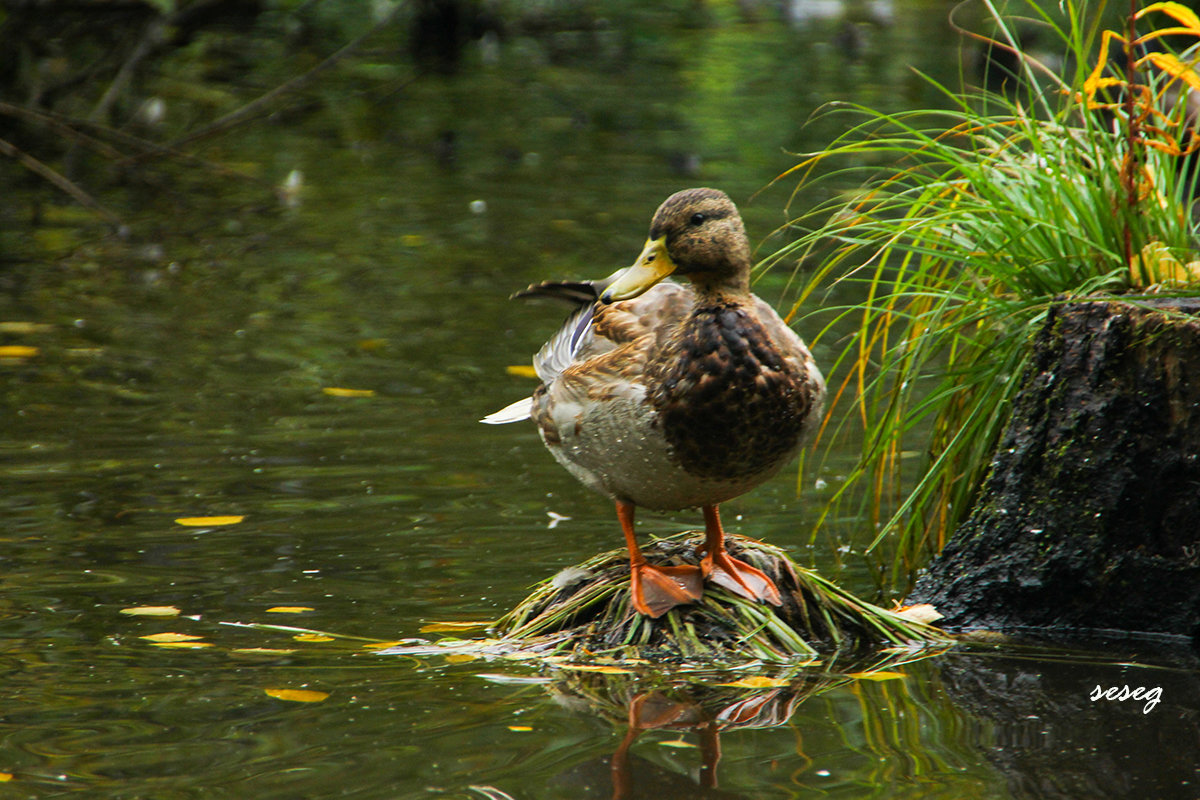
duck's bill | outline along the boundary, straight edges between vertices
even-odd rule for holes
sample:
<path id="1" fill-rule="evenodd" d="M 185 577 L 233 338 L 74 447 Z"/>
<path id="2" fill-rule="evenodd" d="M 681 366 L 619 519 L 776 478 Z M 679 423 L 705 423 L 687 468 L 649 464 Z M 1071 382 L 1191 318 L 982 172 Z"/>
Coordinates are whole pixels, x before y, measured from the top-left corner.
<path id="1" fill-rule="evenodd" d="M 635 298 L 643 293 L 675 271 L 676 266 L 667 253 L 666 238 L 648 239 L 642 252 L 633 265 L 629 267 L 612 283 L 603 292 L 600 299 L 606 303 Z"/>

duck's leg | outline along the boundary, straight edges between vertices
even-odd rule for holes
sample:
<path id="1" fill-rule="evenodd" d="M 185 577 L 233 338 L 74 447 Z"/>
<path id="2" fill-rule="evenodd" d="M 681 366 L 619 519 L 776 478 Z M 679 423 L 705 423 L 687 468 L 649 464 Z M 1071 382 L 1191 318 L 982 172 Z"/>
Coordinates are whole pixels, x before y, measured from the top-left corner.
<path id="1" fill-rule="evenodd" d="M 701 562 L 701 568 L 705 576 L 718 585 L 746 598 L 762 600 L 777 606 L 782 605 L 778 589 L 770 578 L 760 570 L 729 555 L 725 549 L 724 534 L 716 505 L 703 506 L 706 528 L 705 555 Z"/>
<path id="2" fill-rule="evenodd" d="M 617 514 L 625 536 L 631 564 L 631 591 L 632 603 L 637 611 L 653 618 L 659 617 L 675 606 L 693 602 L 701 598 L 704 575 L 699 567 L 686 565 L 661 567 L 648 564 L 641 552 L 634 533 L 634 504 L 617 499 L 616 504 Z"/>

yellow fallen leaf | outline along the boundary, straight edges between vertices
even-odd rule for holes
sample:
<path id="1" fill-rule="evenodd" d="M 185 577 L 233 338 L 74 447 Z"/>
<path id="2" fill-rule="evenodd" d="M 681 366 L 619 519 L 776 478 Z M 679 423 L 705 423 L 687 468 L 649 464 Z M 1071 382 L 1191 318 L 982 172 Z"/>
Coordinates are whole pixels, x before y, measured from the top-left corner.
<path id="1" fill-rule="evenodd" d="M 510 725 L 506 727 L 511 731 L 518 732 L 529 732 L 533 730 L 533 726 L 519 725 Z"/>
<path id="2" fill-rule="evenodd" d="M 121 609 L 119 613 L 132 616 L 144 616 L 161 617 L 176 616 L 181 613 L 179 608 L 172 606 L 142 606 Z"/>
<path id="3" fill-rule="evenodd" d="M 367 389 L 355 389 L 339 387 L 323 387 L 322 392 L 328 396 L 339 397 L 356 398 L 375 397 L 375 391 Z"/>
<path id="4" fill-rule="evenodd" d="M 904 673 L 892 671 L 882 671 L 847 673 L 845 676 L 858 680 L 882 681 L 896 679 L 903 679 L 907 677 Z"/>
<path id="5" fill-rule="evenodd" d="M 465 663 L 476 660 L 477 656 L 469 653 L 453 653 L 446 656 L 445 657 L 446 662 L 452 664 L 461 663 Z"/>
<path id="6" fill-rule="evenodd" d="M 0 333 L 19 334 L 31 334 L 49 331 L 53 329 L 53 325 L 48 324 L 23 321 L 0 321 Z"/>
<path id="7" fill-rule="evenodd" d="M 295 649 L 258 648 L 257 648 L 235 648 L 229 652 L 244 654 L 255 654 L 282 655 L 296 653 Z"/>
<path id="8" fill-rule="evenodd" d="M 151 634 L 138 637 L 153 642 L 182 642 L 193 641 L 201 639 L 203 637 L 184 633 L 164 632 L 162 633 Z"/>
<path id="9" fill-rule="evenodd" d="M 212 643 L 196 641 L 170 641 L 166 642 L 154 642 L 153 646 L 170 649 L 202 649 L 212 647 Z"/>
<path id="10" fill-rule="evenodd" d="M 315 610 L 311 607 L 297 606 L 277 606 L 266 609 L 266 613 L 288 613 L 295 614 Z"/>
<path id="11" fill-rule="evenodd" d="M 364 649 L 373 650 L 379 650 L 402 646 L 406 644 L 404 641 L 390 641 L 388 642 L 370 643 L 362 646 Z"/>
<path id="12" fill-rule="evenodd" d="M 682 739 L 677 739 L 675 740 L 670 740 L 658 742 L 657 744 L 664 747 L 681 748 L 697 748 L 697 745 Z"/>
<path id="13" fill-rule="evenodd" d="M 449 632 L 471 630 L 487 627 L 493 623 L 490 621 L 468 622 L 467 621 L 459 622 L 450 621 L 448 622 L 432 622 L 420 627 L 419 632 L 425 633 L 434 632 Z"/>
<path id="14" fill-rule="evenodd" d="M 297 634 L 293 636 L 293 639 L 300 642 L 315 643 L 335 641 L 335 637 L 326 636 L 321 634 L 311 634 L 305 633 L 303 634 Z"/>
<path id="15" fill-rule="evenodd" d="M 731 682 L 717 684 L 717 685 L 726 687 L 758 689 L 759 688 L 774 688 L 789 685 L 789 681 L 782 679 L 763 676 L 751 676 Z"/>
<path id="16" fill-rule="evenodd" d="M 534 367 L 530 365 L 513 365 L 505 367 L 507 374 L 513 375 L 518 377 L 537 378 L 538 376 Z"/>
<path id="17" fill-rule="evenodd" d="M 8 345 L 4 346 L 0 346 L 0 358 L 29 358 L 38 355 L 40 351 L 38 347 L 22 345 Z"/>
<path id="18" fill-rule="evenodd" d="M 561 664 L 560 668 L 584 672 L 591 672 L 603 674 L 632 674 L 632 671 L 624 668 L 614 666 L 587 664 Z"/>
<path id="19" fill-rule="evenodd" d="M 0 782 L 7 782 L 13 780 L 13 774 L 5 772 L 0 772 Z"/>
<path id="20" fill-rule="evenodd" d="M 320 702 L 330 697 L 329 693 L 314 690 L 269 688 L 263 690 L 267 695 L 277 699 L 296 702 Z"/>
<path id="21" fill-rule="evenodd" d="M 187 527 L 198 527 L 221 526 L 241 523 L 245 519 L 245 515 L 225 515 L 219 516 L 181 517 L 174 520 L 175 523 Z"/>
<path id="22" fill-rule="evenodd" d="M 359 349 L 369 353 L 383 348 L 388 344 L 388 340 L 384 338 L 370 338 L 358 341 L 356 345 Z"/>

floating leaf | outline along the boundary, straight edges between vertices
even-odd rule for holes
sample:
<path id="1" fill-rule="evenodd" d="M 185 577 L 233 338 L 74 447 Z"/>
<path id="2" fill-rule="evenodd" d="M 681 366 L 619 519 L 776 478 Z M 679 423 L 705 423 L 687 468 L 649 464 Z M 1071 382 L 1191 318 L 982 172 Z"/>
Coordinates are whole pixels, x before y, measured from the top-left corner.
<path id="1" fill-rule="evenodd" d="M 315 643 L 335 641 L 335 637 L 328 636 L 321 634 L 304 633 L 293 636 L 293 639 L 300 642 Z"/>
<path id="2" fill-rule="evenodd" d="M 183 517 L 174 519 L 174 522 L 182 526 L 191 527 L 202 527 L 231 525 L 240 523 L 245 519 L 245 515 L 225 515 L 219 516 Z"/>
<path id="3" fill-rule="evenodd" d="M 903 679 L 907 677 L 906 673 L 880 670 L 876 671 L 848 673 L 845 676 L 851 678 L 858 680 L 885 681 L 895 679 Z"/>
<path id="4" fill-rule="evenodd" d="M 605 674 L 633 674 L 632 670 L 614 666 L 591 664 L 560 664 L 561 668 L 575 671 Z"/>
<path id="5" fill-rule="evenodd" d="M 249 654 L 284 655 L 295 653 L 296 649 L 268 648 L 237 648 L 230 651 L 234 653 Z"/>
<path id="6" fill-rule="evenodd" d="M 408 644 L 408 642 L 402 641 L 390 641 L 388 642 L 370 643 L 363 646 L 364 649 L 373 650 L 380 650 L 395 647 L 400 647 Z"/>
<path id="7" fill-rule="evenodd" d="M 778 678 L 772 678 L 764 676 L 750 676 L 732 682 L 716 684 L 725 687 L 758 689 L 761 688 L 774 688 L 789 685 L 789 681 Z"/>
<path id="8" fill-rule="evenodd" d="M 369 338 L 358 341 L 356 345 L 359 349 L 368 352 L 373 352 L 383 348 L 388 344 L 388 340 L 384 338 Z"/>
<path id="9" fill-rule="evenodd" d="M 52 325 L 48 324 L 22 321 L 0 321 L 0 333 L 15 334 L 30 334 L 44 332 L 54 329 Z"/>
<path id="10" fill-rule="evenodd" d="M 512 365 L 506 367 L 506 372 L 511 375 L 528 378 L 537 378 L 538 376 L 534 367 L 530 365 Z"/>
<path id="11" fill-rule="evenodd" d="M 464 663 L 476 660 L 477 656 L 470 653 L 453 653 L 447 655 L 445 658 L 446 662 L 451 664 Z"/>
<path id="12" fill-rule="evenodd" d="M 491 625 L 492 621 L 463 621 L 459 622 L 451 621 L 445 622 L 432 622 L 420 627 L 419 632 L 423 633 L 438 632 L 452 632 L 485 628 Z"/>
<path id="13" fill-rule="evenodd" d="M 681 739 L 662 741 L 657 743 L 659 746 L 677 748 L 697 748 L 697 745 Z"/>
<path id="14" fill-rule="evenodd" d="M 277 606 L 266 609 L 266 613 L 285 613 L 296 614 L 314 610 L 312 607 L 296 606 Z"/>
<path id="15" fill-rule="evenodd" d="M 0 346 L 0 358 L 29 358 L 38 355 L 40 351 L 38 347 L 21 345 L 8 345 L 4 346 Z"/>
<path id="16" fill-rule="evenodd" d="M 166 617 L 179 615 L 181 612 L 179 608 L 172 606 L 141 606 L 121 609 L 120 613 L 127 615 L 134 616 Z"/>
<path id="17" fill-rule="evenodd" d="M 5 772 L 0 772 L 0 782 L 7 782 L 13 780 L 13 774 Z"/>
<path id="18" fill-rule="evenodd" d="M 552 682 L 551 678 L 539 675 L 535 676 L 523 675 L 511 675 L 500 673 L 477 673 L 476 677 L 480 678 L 489 682 L 504 685 L 519 685 L 546 684 Z"/>
<path id="19" fill-rule="evenodd" d="M 295 702 L 319 702 L 323 701 L 329 697 L 329 693 L 315 690 L 270 688 L 263 690 L 267 695 L 277 699 Z"/>
<path id="20" fill-rule="evenodd" d="M 196 641 L 203 637 L 189 634 L 168 632 L 144 635 L 139 638 L 158 643 L 171 642 L 179 642 Z"/>
<path id="21" fill-rule="evenodd" d="M 323 387 L 322 392 L 328 396 L 339 397 L 356 398 L 375 397 L 375 391 L 367 389 L 357 389 L 338 387 Z"/>
<path id="22" fill-rule="evenodd" d="M 167 641 L 165 642 L 154 642 L 153 646 L 162 648 L 173 649 L 201 649 L 213 647 L 212 643 L 197 641 Z"/>
<path id="23" fill-rule="evenodd" d="M 533 730 L 533 726 L 521 725 L 510 725 L 506 727 L 511 731 L 518 732 L 529 732 Z"/>

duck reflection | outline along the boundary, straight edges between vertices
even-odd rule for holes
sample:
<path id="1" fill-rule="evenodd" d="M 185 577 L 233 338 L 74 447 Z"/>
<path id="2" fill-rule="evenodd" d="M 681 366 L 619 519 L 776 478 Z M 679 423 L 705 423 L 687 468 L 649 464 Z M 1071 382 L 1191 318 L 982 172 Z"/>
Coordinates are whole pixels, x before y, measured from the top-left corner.
<path id="1" fill-rule="evenodd" d="M 610 758 L 595 759 L 576 766 L 559 776 L 559 789 L 571 788 L 575 797 L 601 797 L 597 788 L 611 782 L 613 800 L 696 798 L 732 798 L 743 796 L 718 789 L 718 766 L 721 756 L 720 735 L 724 730 L 773 727 L 787 723 L 802 700 L 846 680 L 832 674 L 823 674 L 814 680 L 798 680 L 781 687 L 749 690 L 743 687 L 693 684 L 640 691 L 634 683 L 610 675 L 572 675 L 553 685 L 556 700 L 569 707 L 597 713 L 618 723 L 624 722 L 625 732 L 618 747 Z M 696 736 L 700 762 L 692 775 L 680 774 L 632 753 L 633 745 L 645 731 L 675 731 Z"/>

